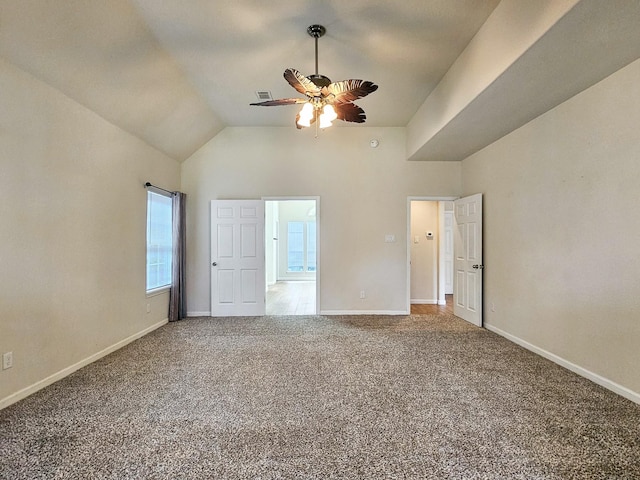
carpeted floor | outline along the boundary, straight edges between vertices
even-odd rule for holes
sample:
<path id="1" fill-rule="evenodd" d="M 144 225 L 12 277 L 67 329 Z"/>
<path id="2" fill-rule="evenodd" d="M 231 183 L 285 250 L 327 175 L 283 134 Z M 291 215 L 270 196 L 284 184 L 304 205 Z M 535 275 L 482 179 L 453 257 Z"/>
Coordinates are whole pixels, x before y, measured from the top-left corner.
<path id="1" fill-rule="evenodd" d="M 308 317 L 190 319 L 166 326 L 20 402 L 0 412 L 0 479 L 86 479 L 90 478 L 201 479 L 640 479 L 640 407 L 487 331 L 472 326 L 452 316 L 362 317 Z"/>

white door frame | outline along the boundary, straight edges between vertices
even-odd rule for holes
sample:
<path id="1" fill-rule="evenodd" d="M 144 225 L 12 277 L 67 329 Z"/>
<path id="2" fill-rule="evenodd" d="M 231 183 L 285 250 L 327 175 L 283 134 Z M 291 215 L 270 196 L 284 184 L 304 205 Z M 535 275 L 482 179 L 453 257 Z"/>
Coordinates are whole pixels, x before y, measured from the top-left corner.
<path id="1" fill-rule="evenodd" d="M 269 201 L 280 201 L 303 200 L 314 200 L 316 208 L 316 261 L 315 284 L 316 288 L 315 303 L 315 314 L 319 315 L 321 310 L 320 307 L 320 281 L 321 259 L 320 234 L 321 226 L 320 217 L 321 212 L 320 209 L 320 196 L 280 196 L 268 197 L 264 196 L 261 198 L 264 202 Z"/>
<path id="2" fill-rule="evenodd" d="M 406 250 L 407 250 L 406 269 L 406 311 L 409 315 L 411 311 L 411 232 L 411 201 L 433 201 L 440 202 L 457 200 L 460 196 L 409 196 L 407 199 L 407 233 L 406 237 L 407 241 Z"/>

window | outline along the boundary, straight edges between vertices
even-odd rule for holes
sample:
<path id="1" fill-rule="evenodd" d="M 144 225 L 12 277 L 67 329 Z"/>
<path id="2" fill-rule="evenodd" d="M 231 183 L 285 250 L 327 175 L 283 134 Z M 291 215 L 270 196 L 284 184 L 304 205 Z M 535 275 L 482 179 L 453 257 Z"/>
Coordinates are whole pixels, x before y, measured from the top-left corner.
<path id="1" fill-rule="evenodd" d="M 146 287 L 147 291 L 166 286 L 171 285 L 172 247 L 172 198 L 148 190 L 147 195 L 147 264 Z"/>
<path id="2" fill-rule="evenodd" d="M 290 221 L 287 226 L 287 272 L 316 272 L 316 226 L 315 222 L 310 222 Z"/>
<path id="3" fill-rule="evenodd" d="M 288 222 L 287 260 L 287 271 L 292 272 L 304 272 L 304 222 Z"/>
<path id="4" fill-rule="evenodd" d="M 307 222 L 307 271 L 312 272 L 316 271 L 316 222 Z"/>

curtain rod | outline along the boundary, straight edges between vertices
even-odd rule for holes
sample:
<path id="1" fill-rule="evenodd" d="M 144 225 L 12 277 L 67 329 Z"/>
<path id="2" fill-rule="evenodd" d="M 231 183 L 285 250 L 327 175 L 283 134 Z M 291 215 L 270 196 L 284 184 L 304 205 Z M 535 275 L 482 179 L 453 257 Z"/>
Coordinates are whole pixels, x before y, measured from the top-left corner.
<path id="1" fill-rule="evenodd" d="M 163 191 L 172 195 L 175 195 L 176 193 L 177 192 L 173 192 L 154 185 L 149 182 L 146 182 L 144 186 L 145 188 L 152 187 L 159 190 Z"/>

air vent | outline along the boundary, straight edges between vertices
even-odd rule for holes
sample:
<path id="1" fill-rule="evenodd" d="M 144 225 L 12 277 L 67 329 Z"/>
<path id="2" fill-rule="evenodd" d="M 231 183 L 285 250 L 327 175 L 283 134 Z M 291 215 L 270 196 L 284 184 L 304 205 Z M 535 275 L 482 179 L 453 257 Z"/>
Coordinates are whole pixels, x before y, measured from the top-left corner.
<path id="1" fill-rule="evenodd" d="M 271 92 L 269 91 L 256 91 L 255 93 L 259 100 L 263 101 L 272 100 Z"/>

